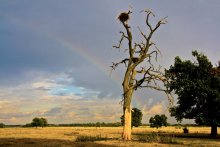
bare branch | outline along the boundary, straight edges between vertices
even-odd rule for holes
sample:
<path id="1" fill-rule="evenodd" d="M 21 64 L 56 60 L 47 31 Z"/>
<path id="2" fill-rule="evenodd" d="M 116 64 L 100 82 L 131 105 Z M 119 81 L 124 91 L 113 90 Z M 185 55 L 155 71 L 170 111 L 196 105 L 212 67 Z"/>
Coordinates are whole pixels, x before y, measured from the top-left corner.
<path id="1" fill-rule="evenodd" d="M 155 18 L 155 15 L 149 10 L 145 10 L 145 11 L 147 14 L 146 23 L 152 33 L 153 30 L 151 24 L 149 23 L 149 19 L 150 15 L 153 15 Z"/>
<path id="2" fill-rule="evenodd" d="M 139 45 L 139 43 L 135 43 L 134 47 L 135 53 L 140 53 L 140 55 L 143 51 L 145 47 L 145 44 L 144 43 L 140 43 Z M 141 50 L 137 50 L 137 46 L 138 48 Z"/>
<path id="3" fill-rule="evenodd" d="M 158 91 L 167 91 L 167 90 L 162 88 L 158 86 L 144 85 L 145 86 L 140 86 L 140 88 L 149 88 L 154 89 Z"/>
<path id="4" fill-rule="evenodd" d="M 109 66 L 113 69 L 111 70 L 115 70 L 118 65 L 124 63 L 127 68 L 127 63 L 126 62 L 130 61 L 128 60 L 130 59 L 126 58 L 121 61 L 116 63 L 112 62 L 112 66 Z"/>
<path id="5" fill-rule="evenodd" d="M 120 49 L 124 38 L 128 39 L 128 38 L 125 34 L 125 33 L 121 31 L 118 33 L 122 34 L 121 38 L 119 42 L 118 46 L 115 46 L 114 44 L 113 48 L 115 48 Z"/>
<path id="6" fill-rule="evenodd" d="M 147 37 L 141 30 L 139 26 L 138 29 L 143 37 L 145 38 L 146 41 L 147 39 Z"/>

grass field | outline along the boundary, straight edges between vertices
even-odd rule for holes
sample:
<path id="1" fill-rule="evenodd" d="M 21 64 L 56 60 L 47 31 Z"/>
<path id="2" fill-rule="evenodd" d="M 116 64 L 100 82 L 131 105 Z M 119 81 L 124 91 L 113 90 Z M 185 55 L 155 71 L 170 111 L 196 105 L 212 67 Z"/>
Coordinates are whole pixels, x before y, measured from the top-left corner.
<path id="1" fill-rule="evenodd" d="M 165 127 L 157 129 L 154 128 L 144 127 L 133 128 L 132 133 L 132 141 L 125 142 L 121 140 L 122 127 L 103 127 L 99 128 L 93 127 L 48 127 L 44 128 L 0 128 L 0 147 L 14 146 L 25 147 L 64 147 L 77 146 L 81 147 L 94 146 L 98 147 L 99 146 L 133 146 L 137 147 L 154 146 L 203 146 L 220 147 L 220 136 L 216 139 L 212 139 L 208 138 L 210 131 L 210 127 L 189 127 L 189 134 L 183 134 L 182 128 L 172 127 Z"/>

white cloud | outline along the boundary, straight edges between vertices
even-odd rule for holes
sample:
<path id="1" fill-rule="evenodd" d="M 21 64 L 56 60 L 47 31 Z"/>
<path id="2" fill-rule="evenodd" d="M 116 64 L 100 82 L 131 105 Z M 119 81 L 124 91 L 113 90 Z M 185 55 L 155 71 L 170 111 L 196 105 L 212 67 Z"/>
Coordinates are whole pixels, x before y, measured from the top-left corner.
<path id="1" fill-rule="evenodd" d="M 99 92 L 89 90 L 82 88 L 75 89 L 70 89 L 65 95 L 59 94 L 53 94 L 51 91 L 55 89 L 57 90 L 61 89 L 62 90 L 69 86 L 71 80 L 69 79 L 65 80 L 66 75 L 62 74 L 52 75 L 47 74 L 45 75 L 41 73 L 29 82 L 24 83 L 16 86 L 10 87 L 3 87 L 0 91 L 0 115 L 1 117 L 0 122 L 8 124 L 23 124 L 30 123 L 33 118 L 39 116 L 48 118 L 49 123 L 77 123 L 102 121 L 109 122 L 113 122 L 118 121 L 121 114 L 121 106 L 118 100 L 112 100 L 112 98 L 106 99 L 99 99 L 98 96 Z M 81 95 L 75 95 L 74 92 L 82 92 Z M 70 85 L 71 88 L 75 86 Z"/>

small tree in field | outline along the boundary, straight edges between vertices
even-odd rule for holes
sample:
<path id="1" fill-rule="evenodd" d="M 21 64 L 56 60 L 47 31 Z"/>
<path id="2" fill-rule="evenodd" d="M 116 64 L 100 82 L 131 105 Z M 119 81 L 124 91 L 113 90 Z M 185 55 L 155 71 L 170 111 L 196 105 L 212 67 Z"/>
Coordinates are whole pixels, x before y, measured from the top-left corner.
<path id="1" fill-rule="evenodd" d="M 0 128 L 4 128 L 5 126 L 5 124 L 4 123 L 0 123 Z"/>
<path id="2" fill-rule="evenodd" d="M 132 108 L 132 123 L 131 127 L 135 126 L 136 127 L 140 126 L 142 123 L 141 124 L 143 114 L 142 114 L 141 110 L 140 110 L 137 108 Z M 124 124 L 124 115 L 121 116 L 121 122 L 123 126 Z"/>
<path id="3" fill-rule="evenodd" d="M 124 48 L 124 50 L 128 52 L 128 57 L 123 59 L 119 62 L 113 63 L 112 67 L 113 71 L 119 64 L 124 64 L 126 68 L 122 85 L 123 87 L 123 98 L 122 105 L 123 103 L 124 120 L 124 124 L 122 136 L 122 140 L 131 140 L 131 104 L 133 93 L 136 90 L 142 88 L 150 88 L 158 90 L 168 92 L 159 86 L 158 81 L 166 82 L 163 72 L 160 71 L 161 67 L 156 68 L 152 63 L 152 56 L 156 59 L 159 52 L 155 45 L 152 41 L 152 36 L 158 29 L 161 25 L 166 23 L 166 17 L 158 21 L 155 26 L 151 24 L 149 20 L 151 16 L 156 16 L 149 10 L 145 10 L 146 16 L 145 20 L 147 29 L 143 29 L 147 32 L 144 32 L 138 27 L 140 34 L 143 39 L 138 42 L 134 42 L 132 28 L 129 24 L 129 20 L 132 13 L 131 11 L 126 12 L 122 12 L 118 17 L 118 18 L 122 25 L 125 30 L 120 32 L 121 38 L 118 46 L 112 46 L 115 48 L 120 49 Z M 127 46 L 123 47 L 122 43 L 124 40 L 127 42 Z"/>
<path id="4" fill-rule="evenodd" d="M 178 57 L 175 58 L 175 63 L 171 66 L 169 70 L 166 71 L 166 75 L 170 82 L 166 85 L 171 90 L 169 91 L 174 91 L 177 96 L 177 106 L 172 107 L 170 111 L 171 111 L 171 115 L 175 117 L 180 122 L 183 118 L 190 119 L 195 119 L 195 122 L 198 124 L 211 126 L 211 134 L 210 136 L 215 138 L 217 135 L 217 128 L 220 124 L 220 63 L 218 67 L 214 67 L 205 55 L 200 54 L 196 51 L 192 51 L 192 55 L 197 59 L 193 62 L 189 60 L 183 61 Z"/>
<path id="5" fill-rule="evenodd" d="M 48 123 L 46 118 L 39 118 L 42 120 L 43 124 L 42 128 L 43 127 L 48 126 Z"/>
<path id="6" fill-rule="evenodd" d="M 156 115 L 153 117 L 152 117 L 149 119 L 150 127 L 154 127 L 158 128 L 163 126 L 167 126 L 168 122 L 167 124 L 167 118 L 164 114 L 162 115 Z"/>
<path id="7" fill-rule="evenodd" d="M 35 117 L 32 121 L 31 125 L 34 127 L 43 127 L 48 125 L 47 122 L 48 121 L 44 118 L 41 118 Z"/>

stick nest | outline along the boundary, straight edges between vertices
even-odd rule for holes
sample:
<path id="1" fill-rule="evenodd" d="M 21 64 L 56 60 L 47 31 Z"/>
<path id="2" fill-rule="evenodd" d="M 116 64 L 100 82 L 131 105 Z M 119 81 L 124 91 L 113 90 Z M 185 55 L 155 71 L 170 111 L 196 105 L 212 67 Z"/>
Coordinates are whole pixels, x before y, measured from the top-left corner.
<path id="1" fill-rule="evenodd" d="M 130 17 L 128 13 L 124 12 L 122 12 L 118 17 L 118 18 L 121 22 L 125 22 L 128 21 Z"/>

